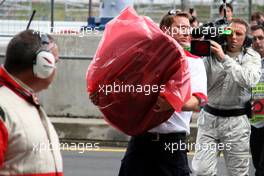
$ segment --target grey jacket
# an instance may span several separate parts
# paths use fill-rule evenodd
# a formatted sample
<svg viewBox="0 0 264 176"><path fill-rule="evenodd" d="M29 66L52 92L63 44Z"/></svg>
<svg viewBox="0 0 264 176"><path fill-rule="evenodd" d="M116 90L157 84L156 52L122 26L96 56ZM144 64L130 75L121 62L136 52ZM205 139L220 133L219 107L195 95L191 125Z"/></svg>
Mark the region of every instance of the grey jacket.
<svg viewBox="0 0 264 176"><path fill-rule="evenodd" d="M246 53L242 52L236 58L232 58L226 54L224 59L221 63L215 56L204 58L204 62L207 74L208 96L208 104L213 107L219 109L230 109L243 108L245 107L245 103L249 100L251 95L250 91L251 87L255 86L258 82L260 78L261 74L261 57L257 52L250 48L248 48Z"/></svg>

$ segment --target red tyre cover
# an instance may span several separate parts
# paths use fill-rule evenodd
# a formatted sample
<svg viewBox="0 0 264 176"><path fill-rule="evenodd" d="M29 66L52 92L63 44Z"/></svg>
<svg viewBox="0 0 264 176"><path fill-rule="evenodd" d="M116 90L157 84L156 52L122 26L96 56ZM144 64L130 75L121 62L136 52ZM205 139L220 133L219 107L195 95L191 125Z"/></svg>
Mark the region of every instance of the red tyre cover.
<svg viewBox="0 0 264 176"><path fill-rule="evenodd" d="M163 112L157 112L154 110L159 95L164 96L176 111L180 111L183 105L190 97L190 79L188 66L186 60L184 51L175 40L162 32L156 24L146 17L141 17L137 15L133 8L128 7L120 15L108 23L94 57L88 69L86 77L87 81L87 90L89 94L97 92L99 100L99 108L104 115L106 121L116 128L129 135L137 135L143 133L167 120L172 114L174 110ZM112 89L111 93L105 91L108 85L108 90ZM130 89L124 89L125 86L131 86ZM149 92L149 86L153 90ZM156 87L154 91L152 87ZM159 91L156 90L159 86Z"/></svg>

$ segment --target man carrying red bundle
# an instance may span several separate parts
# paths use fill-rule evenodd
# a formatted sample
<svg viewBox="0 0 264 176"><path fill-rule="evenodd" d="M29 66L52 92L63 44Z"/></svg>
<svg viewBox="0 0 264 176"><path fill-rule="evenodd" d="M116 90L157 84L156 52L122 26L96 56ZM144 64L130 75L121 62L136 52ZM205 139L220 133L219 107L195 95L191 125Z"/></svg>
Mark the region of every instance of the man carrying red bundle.
<svg viewBox="0 0 264 176"><path fill-rule="evenodd" d="M120 169L119 176L145 176L149 175L156 176L164 176L171 175L175 176L179 175L181 176L190 175L190 171L187 158L187 147L180 148L185 145L186 137L190 132L190 127L189 125L192 113L191 111L198 110L203 103L207 101L206 92L207 91L206 86L207 82L205 69L202 60L192 55L186 51L187 59L190 68L191 76L191 85L192 97L184 106L181 112L176 112L169 118L170 119L147 132L141 135L133 136L129 142L126 154L125 155ZM160 27L162 31L171 36L184 47L190 44L190 36L189 34L190 24L189 20L191 16L187 13L181 12L171 11L164 16L161 22ZM159 97L157 103L156 111L161 112L171 110L172 108L165 98ZM91 96L92 101L96 104L97 102L95 94Z"/></svg>

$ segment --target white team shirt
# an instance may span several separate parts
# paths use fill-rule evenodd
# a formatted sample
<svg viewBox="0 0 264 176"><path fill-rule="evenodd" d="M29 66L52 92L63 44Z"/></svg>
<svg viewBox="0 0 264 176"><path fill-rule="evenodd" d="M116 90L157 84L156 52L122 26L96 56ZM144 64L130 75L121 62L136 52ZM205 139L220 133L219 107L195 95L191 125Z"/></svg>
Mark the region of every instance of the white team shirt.
<svg viewBox="0 0 264 176"><path fill-rule="evenodd" d="M201 58L195 58L190 55L187 58L188 66L189 64L190 73L191 91L192 95L199 95L197 96L203 100L201 101L207 101L207 79L206 72L203 61ZM193 111L183 111L181 112L174 112L170 118L165 122L150 130L149 131L149 132L154 133L162 133L166 134L169 133L186 132L186 134L190 134L190 122Z"/></svg>

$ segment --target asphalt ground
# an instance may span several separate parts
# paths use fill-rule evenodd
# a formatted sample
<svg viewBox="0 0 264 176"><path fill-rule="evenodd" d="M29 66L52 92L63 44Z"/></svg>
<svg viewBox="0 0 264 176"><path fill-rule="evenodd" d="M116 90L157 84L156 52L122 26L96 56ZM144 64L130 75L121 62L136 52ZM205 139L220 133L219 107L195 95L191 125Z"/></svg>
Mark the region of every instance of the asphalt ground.
<svg viewBox="0 0 264 176"><path fill-rule="evenodd" d="M78 149L80 150L70 149L64 150L62 151L64 166L64 170L65 176L118 176L118 173L121 162L126 149L124 148L100 148L96 149ZM218 160L218 172L217 176L227 176L225 165L224 161L223 156L220 156ZM195 153L192 152L188 153L189 166L191 166L191 162L194 154ZM249 175L252 176L254 175L254 168L251 161Z"/></svg>

